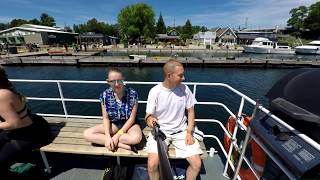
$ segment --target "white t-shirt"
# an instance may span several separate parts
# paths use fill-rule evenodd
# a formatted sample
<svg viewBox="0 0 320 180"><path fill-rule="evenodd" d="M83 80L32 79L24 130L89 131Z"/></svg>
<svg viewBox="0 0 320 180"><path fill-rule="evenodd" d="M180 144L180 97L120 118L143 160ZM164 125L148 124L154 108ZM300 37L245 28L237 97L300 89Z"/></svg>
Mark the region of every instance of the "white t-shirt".
<svg viewBox="0 0 320 180"><path fill-rule="evenodd" d="M165 133L171 134L176 132L187 128L187 118L185 114L185 110L191 108L197 102L194 96L190 90L186 85L182 84L178 85L175 89L170 89L166 88L160 83L152 88L149 92L146 109L146 113L154 115L158 120L158 124L160 125L160 129Z"/></svg>

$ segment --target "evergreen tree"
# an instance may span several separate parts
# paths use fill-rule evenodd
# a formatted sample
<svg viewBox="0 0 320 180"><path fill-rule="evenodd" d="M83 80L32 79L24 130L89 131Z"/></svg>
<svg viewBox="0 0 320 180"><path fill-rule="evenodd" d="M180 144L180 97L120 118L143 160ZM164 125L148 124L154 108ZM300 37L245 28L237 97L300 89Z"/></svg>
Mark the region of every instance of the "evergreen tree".
<svg viewBox="0 0 320 180"><path fill-rule="evenodd" d="M161 13L160 14L157 24L156 31L157 34L166 34L167 32L165 24Z"/></svg>
<svg viewBox="0 0 320 180"><path fill-rule="evenodd" d="M188 19L182 29L182 39L186 40L187 39L191 39L193 34L192 27L192 25L189 19Z"/></svg>

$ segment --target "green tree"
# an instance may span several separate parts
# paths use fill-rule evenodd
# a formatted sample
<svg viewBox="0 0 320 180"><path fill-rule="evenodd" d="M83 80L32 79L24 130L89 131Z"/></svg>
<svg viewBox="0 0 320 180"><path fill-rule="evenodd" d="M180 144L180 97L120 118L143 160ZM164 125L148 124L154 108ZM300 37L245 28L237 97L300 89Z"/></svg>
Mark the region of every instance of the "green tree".
<svg viewBox="0 0 320 180"><path fill-rule="evenodd" d="M167 32L165 24L161 13L160 12L159 20L158 18L156 29L156 33L159 34L165 34Z"/></svg>
<svg viewBox="0 0 320 180"><path fill-rule="evenodd" d="M201 32L205 32L208 31L208 28L204 26L201 27Z"/></svg>
<svg viewBox="0 0 320 180"><path fill-rule="evenodd" d="M41 24L39 20L35 18L30 20L29 21L30 24L39 25Z"/></svg>
<svg viewBox="0 0 320 180"><path fill-rule="evenodd" d="M98 22L97 19L93 18L94 19L88 20L86 26L87 24L87 31L92 32L99 33L103 33L105 32L106 24L102 22Z"/></svg>
<svg viewBox="0 0 320 180"><path fill-rule="evenodd" d="M79 25L74 24L73 27L73 31L76 33L80 33L80 30Z"/></svg>
<svg viewBox="0 0 320 180"><path fill-rule="evenodd" d="M42 13L40 17L40 24L46 26L50 26L52 27L56 25L55 20L53 17L48 15L49 14L43 13Z"/></svg>
<svg viewBox="0 0 320 180"><path fill-rule="evenodd" d="M182 29L182 35L181 35L183 40L190 39L192 38L193 32L192 25L189 19L188 19Z"/></svg>
<svg viewBox="0 0 320 180"><path fill-rule="evenodd" d="M301 6L297 8L294 8L290 11L291 17L287 22L288 25L291 26L296 29L303 29L304 27L304 21L307 16L308 12L308 8L305 6Z"/></svg>
<svg viewBox="0 0 320 180"><path fill-rule="evenodd" d="M320 2L316 2L318 3L312 4L309 8L309 13L307 17L304 22L305 29L306 28L310 30L311 39L312 38L319 38L320 36Z"/></svg>
<svg viewBox="0 0 320 180"><path fill-rule="evenodd" d="M80 24L78 25L74 24L73 27L74 32L82 34L81 33L91 32L98 33L106 34L104 35L118 36L118 34L117 25L110 25L104 22L100 22L95 18L93 18L89 20L84 24Z"/></svg>
<svg viewBox="0 0 320 180"><path fill-rule="evenodd" d="M8 29L10 25L8 24L10 23L0 23L0 30L3 30Z"/></svg>
<svg viewBox="0 0 320 180"><path fill-rule="evenodd" d="M155 29L155 21L154 17L155 15L153 10L152 7L144 3L138 3L133 5L124 7L118 15L118 23L121 36L122 40L126 41L127 42L137 42L135 41L141 42L141 38L142 36L146 39L151 39L154 37Z"/></svg>
<svg viewBox="0 0 320 180"><path fill-rule="evenodd" d="M10 27L15 27L20 26L24 24L27 24L29 22L27 20L21 19L13 19L10 23Z"/></svg>

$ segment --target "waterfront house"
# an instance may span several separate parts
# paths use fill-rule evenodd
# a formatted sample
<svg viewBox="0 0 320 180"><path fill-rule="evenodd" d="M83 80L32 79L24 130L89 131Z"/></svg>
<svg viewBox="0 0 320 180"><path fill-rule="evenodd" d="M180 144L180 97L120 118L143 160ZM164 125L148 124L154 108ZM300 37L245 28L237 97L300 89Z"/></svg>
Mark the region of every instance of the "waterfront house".
<svg viewBox="0 0 320 180"><path fill-rule="evenodd" d="M155 39L157 40L155 41L161 42L175 44L179 42L181 38L180 39L180 35L178 31L175 28L173 29L167 33L165 34L157 34Z"/></svg>
<svg viewBox="0 0 320 180"><path fill-rule="evenodd" d="M225 27L227 28L215 28L211 29L211 31L216 33L216 38L215 42L219 44L226 45L232 45L237 43L237 36L233 30L229 27Z"/></svg>
<svg viewBox="0 0 320 180"><path fill-rule="evenodd" d="M89 32L81 34L78 36L76 36L77 42L77 44L87 44L104 45L115 45L119 43L119 38L112 36L108 36L101 33Z"/></svg>
<svg viewBox="0 0 320 180"><path fill-rule="evenodd" d="M33 44L42 45L63 44L71 44L75 42L75 37L78 33L67 32L60 28L46 26L29 24L23 24L23 25L16 27L15 27L0 31L0 43L5 43L14 45L18 45Z"/></svg>
<svg viewBox="0 0 320 180"><path fill-rule="evenodd" d="M216 32L208 31L204 32L199 32L193 35L193 41L198 45L211 45L215 43L216 36Z"/></svg>

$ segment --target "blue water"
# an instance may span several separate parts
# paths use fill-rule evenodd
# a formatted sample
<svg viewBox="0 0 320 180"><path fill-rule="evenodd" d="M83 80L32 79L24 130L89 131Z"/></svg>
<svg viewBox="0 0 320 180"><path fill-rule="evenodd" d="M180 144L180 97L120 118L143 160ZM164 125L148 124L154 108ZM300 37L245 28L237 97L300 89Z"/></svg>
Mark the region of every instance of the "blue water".
<svg viewBox="0 0 320 180"><path fill-rule="evenodd" d="M268 101L264 96L276 81L292 70L286 69L264 69L216 68L187 68L185 74L186 82L198 82L225 83L245 94L251 98L258 101L268 107ZM10 79L44 79L67 80L98 80L104 81L106 78L107 67L87 67L59 66L32 66L16 67L13 66L5 68ZM199 101L215 101L223 103L230 108L232 112L237 112L240 102L240 98L224 88L208 87L198 87L196 99ZM99 94L108 86L105 84L83 85L79 84L62 84L65 99L66 98L98 98ZM33 83L29 84L19 83L14 83L17 89L26 96L37 97L60 97L56 83ZM162 68L158 67L143 67L145 68L122 67L125 76L127 81L163 81ZM68 114L79 115L101 115L99 103L93 103L67 102ZM206 106L196 105L196 118L212 118L220 120L224 123L229 116L223 108L215 106ZM60 102L34 101L29 101L28 103L31 110L38 113L58 113L63 114L63 110ZM153 86L141 85L139 86L131 86L138 90L140 100L146 100L149 89ZM138 117L144 117L145 105L139 105ZM216 128L198 123L200 127L206 131L210 131ZM252 106L248 106L243 110L248 114L252 114ZM222 131L217 133L222 135Z"/></svg>

